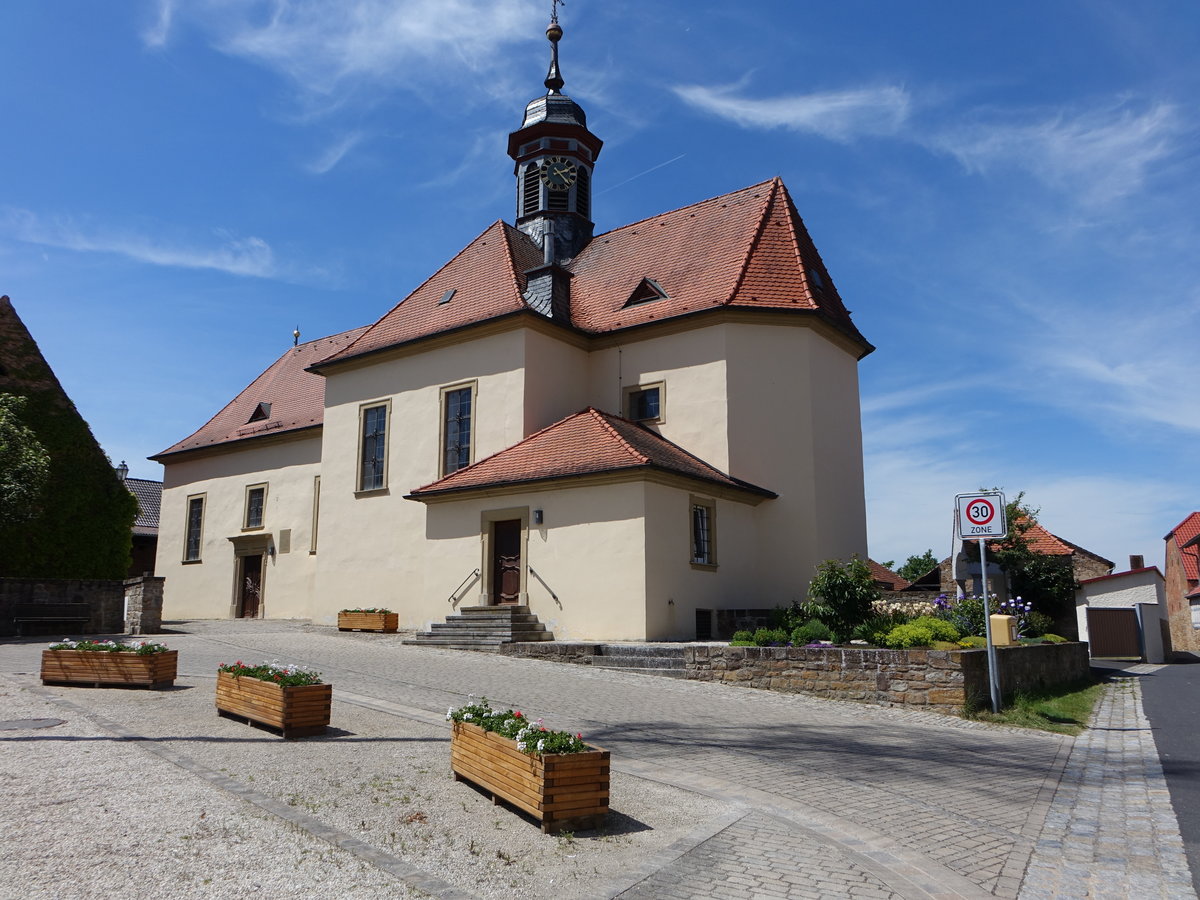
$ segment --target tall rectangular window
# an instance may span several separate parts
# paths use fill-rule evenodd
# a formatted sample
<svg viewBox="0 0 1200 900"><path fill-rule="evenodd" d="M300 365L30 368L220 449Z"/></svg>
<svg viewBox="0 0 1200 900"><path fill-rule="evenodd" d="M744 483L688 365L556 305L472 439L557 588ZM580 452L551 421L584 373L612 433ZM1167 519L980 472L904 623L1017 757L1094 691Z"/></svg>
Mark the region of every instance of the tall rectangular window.
<svg viewBox="0 0 1200 900"><path fill-rule="evenodd" d="M691 505L691 528L692 564L710 566L716 566L715 539L715 506L712 502L693 498Z"/></svg>
<svg viewBox="0 0 1200 900"><path fill-rule="evenodd" d="M262 529L264 522L265 499L268 485L260 484L247 487L246 492L243 530Z"/></svg>
<svg viewBox="0 0 1200 900"><path fill-rule="evenodd" d="M309 554L315 554L317 551L320 493L321 479L319 475L314 477L313 492L312 516Z"/></svg>
<svg viewBox="0 0 1200 900"><path fill-rule="evenodd" d="M472 422L474 385L443 389L442 396L443 419L442 426L442 475L448 475L470 464L472 445Z"/></svg>
<svg viewBox="0 0 1200 900"><path fill-rule="evenodd" d="M381 489L386 485L386 439L388 403L361 408L361 451L358 490L365 491Z"/></svg>
<svg viewBox="0 0 1200 900"><path fill-rule="evenodd" d="M184 562L201 562L202 535L205 498L204 494L188 498L185 534Z"/></svg>

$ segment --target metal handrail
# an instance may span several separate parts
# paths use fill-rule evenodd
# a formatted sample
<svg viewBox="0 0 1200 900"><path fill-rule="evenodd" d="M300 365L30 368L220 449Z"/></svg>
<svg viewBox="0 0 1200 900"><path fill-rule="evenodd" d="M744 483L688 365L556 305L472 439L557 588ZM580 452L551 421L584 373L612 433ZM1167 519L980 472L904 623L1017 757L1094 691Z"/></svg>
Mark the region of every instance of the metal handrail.
<svg viewBox="0 0 1200 900"><path fill-rule="evenodd" d="M459 595L468 584L479 579L481 572L479 568L475 568L460 584L451 594L446 601L453 606L457 604L460 600Z"/></svg>
<svg viewBox="0 0 1200 900"><path fill-rule="evenodd" d="M560 609L564 608L558 596L542 577L536 572L532 566L528 566L528 573L538 580L549 593L551 597Z"/></svg>

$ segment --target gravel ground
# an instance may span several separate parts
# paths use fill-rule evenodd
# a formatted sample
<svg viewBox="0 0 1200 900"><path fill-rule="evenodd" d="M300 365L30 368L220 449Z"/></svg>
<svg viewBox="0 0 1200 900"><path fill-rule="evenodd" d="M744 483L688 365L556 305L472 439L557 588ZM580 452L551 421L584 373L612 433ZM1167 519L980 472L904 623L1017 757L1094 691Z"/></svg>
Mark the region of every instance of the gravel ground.
<svg viewBox="0 0 1200 900"><path fill-rule="evenodd" d="M454 782L448 766L449 728L340 701L335 686L332 728L327 737L287 741L245 724L218 717L213 706L214 679L185 675L168 691L41 686L35 677L0 675L0 720L55 718L67 721L53 728L0 731L0 837L0 899L77 898L128 896L232 898L297 894L310 898L422 896L420 872L433 877L433 893L491 898L588 897L667 846L728 811L719 801L617 772L612 775L609 821L604 831L544 836L534 821L466 784ZM337 847L312 832L329 835Z"/></svg>

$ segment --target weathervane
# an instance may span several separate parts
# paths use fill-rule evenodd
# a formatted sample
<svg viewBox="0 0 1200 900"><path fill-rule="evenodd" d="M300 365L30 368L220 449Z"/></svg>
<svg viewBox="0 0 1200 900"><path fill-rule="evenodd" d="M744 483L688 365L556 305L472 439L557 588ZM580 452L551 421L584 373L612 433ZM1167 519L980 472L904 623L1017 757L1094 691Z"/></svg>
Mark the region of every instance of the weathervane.
<svg viewBox="0 0 1200 900"><path fill-rule="evenodd" d="M559 4L564 4L564 0L552 0L552 9L551 22L557 24L558 20L557 8Z"/></svg>
<svg viewBox="0 0 1200 900"><path fill-rule="evenodd" d="M564 84L559 68L558 53L558 42L562 36L562 29L558 23L557 7L565 0L552 0L552 10L551 21L546 30L546 34L552 45L552 56L549 70L544 83L550 94L559 94Z"/></svg>

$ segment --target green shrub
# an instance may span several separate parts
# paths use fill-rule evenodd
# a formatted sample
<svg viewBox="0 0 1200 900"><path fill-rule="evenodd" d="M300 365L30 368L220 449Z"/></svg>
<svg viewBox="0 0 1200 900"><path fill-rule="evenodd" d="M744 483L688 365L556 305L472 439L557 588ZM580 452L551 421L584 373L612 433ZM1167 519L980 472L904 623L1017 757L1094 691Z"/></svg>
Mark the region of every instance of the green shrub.
<svg viewBox="0 0 1200 900"><path fill-rule="evenodd" d="M978 649L986 647L986 638L982 636L974 635L964 637L958 641L958 646L964 649Z"/></svg>
<svg viewBox="0 0 1200 900"><path fill-rule="evenodd" d="M882 642L884 646L894 649L906 649L911 647L924 646L931 644L934 638L932 632L929 628L913 623L908 623L894 627L887 635Z"/></svg>
<svg viewBox="0 0 1200 900"><path fill-rule="evenodd" d="M818 565L816 575L809 584L808 596L828 608L828 614L819 617L830 626L834 634L842 638L853 633L856 628L872 617L872 602L879 599L880 591L866 562L856 556L844 563L837 560L826 560Z"/></svg>
<svg viewBox="0 0 1200 900"><path fill-rule="evenodd" d="M731 642L748 642L753 641L753 633L747 630L737 630L732 636Z"/></svg>
<svg viewBox="0 0 1200 900"><path fill-rule="evenodd" d="M951 623L943 619L932 616L922 616L913 620L913 624L929 629L934 640L956 642L961 636L957 628Z"/></svg>
<svg viewBox="0 0 1200 900"><path fill-rule="evenodd" d="M756 645L752 639L742 640L731 639L729 646L733 647L756 646Z"/></svg>
<svg viewBox="0 0 1200 900"><path fill-rule="evenodd" d="M792 631L791 636L792 644L803 645L819 641L833 641L833 633L825 624L818 619L813 619Z"/></svg>
<svg viewBox="0 0 1200 900"><path fill-rule="evenodd" d="M1047 633L1043 633L1040 637L1043 642L1053 644L1060 644L1070 642L1067 638L1055 634Z"/></svg>
<svg viewBox="0 0 1200 900"><path fill-rule="evenodd" d="M1052 617L1041 612L1033 611L1027 614L1026 634L1031 637L1045 636L1050 630L1054 624Z"/></svg>
<svg viewBox="0 0 1200 900"><path fill-rule="evenodd" d="M957 641L952 641L934 640L930 646L935 650L942 650L946 651L953 650L957 650L961 649Z"/></svg>
<svg viewBox="0 0 1200 900"><path fill-rule="evenodd" d="M780 629L775 629L759 628L754 632L753 637L754 644L758 646L768 646L774 644L786 644L788 641L788 634L784 631Z"/></svg>
<svg viewBox="0 0 1200 900"><path fill-rule="evenodd" d="M892 610L885 613L875 615L855 628L851 635L852 639L863 640L873 645L878 646L882 645L888 633L897 626L908 623L912 617L900 610Z"/></svg>
<svg viewBox="0 0 1200 900"><path fill-rule="evenodd" d="M832 611L826 606L816 601L793 601L788 607L775 607L770 613L770 628L775 629L780 629L790 634L814 619L824 620L830 617Z"/></svg>

